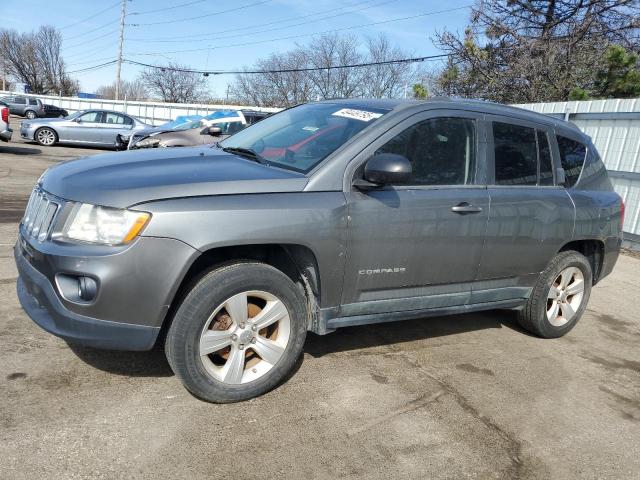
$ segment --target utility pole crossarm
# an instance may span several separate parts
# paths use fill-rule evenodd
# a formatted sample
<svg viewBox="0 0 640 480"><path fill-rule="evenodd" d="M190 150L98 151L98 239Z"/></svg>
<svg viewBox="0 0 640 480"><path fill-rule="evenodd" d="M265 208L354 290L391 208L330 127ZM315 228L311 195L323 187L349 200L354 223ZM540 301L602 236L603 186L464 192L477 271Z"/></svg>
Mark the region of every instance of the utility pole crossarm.
<svg viewBox="0 0 640 480"><path fill-rule="evenodd" d="M124 32L126 12L126 0L121 0L120 32L119 39L119 49L116 70L115 93L115 100L118 100L119 98L122 58L124 38Z"/></svg>

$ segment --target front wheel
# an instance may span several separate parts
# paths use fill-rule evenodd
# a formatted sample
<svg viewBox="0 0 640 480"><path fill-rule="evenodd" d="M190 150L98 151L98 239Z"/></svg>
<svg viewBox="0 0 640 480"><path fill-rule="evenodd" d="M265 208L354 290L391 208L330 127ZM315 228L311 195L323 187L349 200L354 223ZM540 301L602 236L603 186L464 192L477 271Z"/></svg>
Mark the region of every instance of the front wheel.
<svg viewBox="0 0 640 480"><path fill-rule="evenodd" d="M40 145L45 146L52 146L57 142L58 138L56 132L49 128L45 127L37 130L35 134L35 139Z"/></svg>
<svg viewBox="0 0 640 480"><path fill-rule="evenodd" d="M235 402L259 396L277 386L293 369L296 361L301 353L306 335L306 304L303 291L285 274L269 265L253 262L243 262L215 269L201 279L187 295L177 311L167 334L165 349L168 361L177 376L191 393L204 400L219 403Z"/></svg>
<svg viewBox="0 0 640 480"><path fill-rule="evenodd" d="M580 253L575 251L564 251L556 255L545 270L541 274L525 306L518 314L518 319L521 326L527 330L543 338L557 338L563 336L575 326L585 310L590 294L592 283L592 271L588 259Z"/></svg>

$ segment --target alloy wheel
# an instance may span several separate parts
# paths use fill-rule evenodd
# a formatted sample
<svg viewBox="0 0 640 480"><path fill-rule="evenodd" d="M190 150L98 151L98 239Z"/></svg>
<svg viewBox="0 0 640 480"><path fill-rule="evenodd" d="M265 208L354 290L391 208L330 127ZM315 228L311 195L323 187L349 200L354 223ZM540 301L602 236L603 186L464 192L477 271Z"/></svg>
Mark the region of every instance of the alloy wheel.
<svg viewBox="0 0 640 480"><path fill-rule="evenodd" d="M208 373L217 380L229 384L243 384L256 380L264 375L276 365L284 353L289 341L291 326L290 314L283 302L272 294L262 291L247 291L235 295L217 307L210 316L204 326L199 339L199 352L202 363Z"/></svg>
<svg viewBox="0 0 640 480"><path fill-rule="evenodd" d="M43 145L49 146L54 144L55 142L55 134L52 130L46 129L42 129L37 132L37 141Z"/></svg>
<svg viewBox="0 0 640 480"><path fill-rule="evenodd" d="M35 119L36 116L34 112L33 111L30 111L26 112L26 117L29 119Z"/></svg>
<svg viewBox="0 0 640 480"><path fill-rule="evenodd" d="M577 267L568 267L560 272L550 288L547 299L547 318L551 324L557 327L561 327L571 321L580 307L584 296L585 285L583 272Z"/></svg>

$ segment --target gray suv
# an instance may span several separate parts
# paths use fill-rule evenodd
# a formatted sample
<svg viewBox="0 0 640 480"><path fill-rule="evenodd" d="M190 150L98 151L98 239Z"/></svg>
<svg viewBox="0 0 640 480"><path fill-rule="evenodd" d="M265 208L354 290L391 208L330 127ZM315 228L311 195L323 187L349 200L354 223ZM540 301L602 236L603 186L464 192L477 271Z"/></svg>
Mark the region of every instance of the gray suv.
<svg viewBox="0 0 640 480"><path fill-rule="evenodd" d="M45 108L41 100L35 98L17 95L15 96L9 96L0 98L1 101L8 105L11 114L33 119L46 116Z"/></svg>
<svg viewBox="0 0 640 480"><path fill-rule="evenodd" d="M109 349L146 350L163 343L171 368L191 393L210 402L230 402L251 398L272 389L287 377L302 351L307 331L322 335L341 327L492 309L514 309L522 327L544 338L561 337L574 327L585 310L592 286L611 272L619 254L624 207L591 140L571 124L532 112L483 102L453 101L338 100L301 105L278 113L209 148L154 149L102 155L66 162L46 171L35 186L22 221L14 255L19 272L17 291L24 310L42 328L71 342Z"/></svg>

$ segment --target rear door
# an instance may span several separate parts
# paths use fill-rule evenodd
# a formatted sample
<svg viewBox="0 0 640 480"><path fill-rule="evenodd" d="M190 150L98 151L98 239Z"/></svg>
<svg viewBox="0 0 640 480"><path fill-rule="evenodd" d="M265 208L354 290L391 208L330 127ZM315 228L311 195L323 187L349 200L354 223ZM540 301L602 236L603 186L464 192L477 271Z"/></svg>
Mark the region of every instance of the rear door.
<svg viewBox="0 0 640 480"><path fill-rule="evenodd" d="M361 179L364 161L376 153L394 153L403 155L411 161L414 175L407 184L389 185L379 189L361 191L352 186L346 194L348 205L348 245L341 315L346 316L464 305L469 299L471 284L477 273L488 219L489 201L483 174L484 146L478 127L480 114L454 111L428 111L411 117L393 128L364 150L355 161L361 163L349 175Z"/></svg>
<svg viewBox="0 0 640 480"><path fill-rule="evenodd" d="M129 134L133 126L133 121L129 116L114 112L104 112L101 123L100 142L109 145L115 145L117 136L119 134Z"/></svg>
<svg viewBox="0 0 640 480"><path fill-rule="evenodd" d="M555 185L555 166L560 164L555 157L552 139L553 131L548 127L506 117L488 115L486 123L487 137L489 195L491 203L486 241L476 283L473 288L471 302L476 303L521 298L526 295L538 276L558 250L572 237L574 224L574 206L564 187Z"/></svg>

